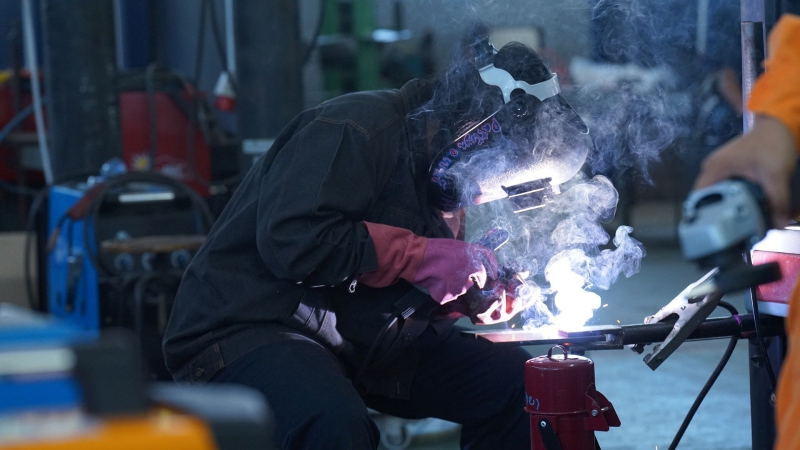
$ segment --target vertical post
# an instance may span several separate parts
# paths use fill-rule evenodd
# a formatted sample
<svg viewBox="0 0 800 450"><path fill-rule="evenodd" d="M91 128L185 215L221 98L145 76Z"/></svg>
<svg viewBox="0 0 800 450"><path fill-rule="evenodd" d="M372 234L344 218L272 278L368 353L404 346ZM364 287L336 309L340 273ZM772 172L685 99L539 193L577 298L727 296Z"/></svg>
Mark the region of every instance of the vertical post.
<svg viewBox="0 0 800 450"><path fill-rule="evenodd" d="M47 108L50 151L54 182L96 174L105 161L122 155L117 84L117 66L114 31L114 3L106 0L79 0L66 2L59 0L41 0L43 22L47 93L50 100Z"/></svg>
<svg viewBox="0 0 800 450"><path fill-rule="evenodd" d="M268 2L261 0L236 0L233 4L233 11L236 46L236 69L238 88L241 94L237 99L237 122L245 156L257 157L267 151L278 134L303 108L302 87L302 63L303 47L300 41L299 24L299 10L296 0L276 0ZM253 161L248 158L247 165Z"/></svg>
<svg viewBox="0 0 800 450"><path fill-rule="evenodd" d="M755 80L762 71L761 66L765 56L764 35L765 0L741 0L741 35L742 57L742 90L744 103L743 108L743 129L746 134L753 125L754 114L747 110L746 106Z"/></svg>
<svg viewBox="0 0 800 450"><path fill-rule="evenodd" d="M765 0L741 0L742 89L743 99L743 129L746 134L753 126L755 114L747 109L747 103L754 83L762 70L761 66L766 54L764 43ZM750 338L749 343L750 391L752 448L772 448L775 440L774 394L767 372L765 358L755 338ZM780 352L778 339L772 338L765 345L771 363L775 364ZM751 301L757 301L752 290Z"/></svg>

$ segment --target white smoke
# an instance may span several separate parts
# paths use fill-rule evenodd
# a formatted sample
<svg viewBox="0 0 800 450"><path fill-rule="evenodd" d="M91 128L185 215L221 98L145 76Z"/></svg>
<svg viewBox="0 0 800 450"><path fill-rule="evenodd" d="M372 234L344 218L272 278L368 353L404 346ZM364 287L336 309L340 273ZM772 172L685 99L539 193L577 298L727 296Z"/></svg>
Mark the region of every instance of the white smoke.
<svg viewBox="0 0 800 450"><path fill-rule="evenodd" d="M507 202L500 201L478 206L478 215L473 220L480 222L490 221L490 227L504 228L510 232L511 240L497 252L498 261L516 271L529 273L526 284L517 291L517 296L530 306L523 314L525 328L533 328L548 324L555 324L566 327L584 324L601 304L600 296L589 290L607 290L623 273L627 278L638 272L645 253L643 245L630 236L632 227L619 226L612 241L602 224L613 219L618 199L617 191L609 180L603 176L587 177L580 173L562 187L562 193L554 197L553 202L537 210L515 214Z"/></svg>

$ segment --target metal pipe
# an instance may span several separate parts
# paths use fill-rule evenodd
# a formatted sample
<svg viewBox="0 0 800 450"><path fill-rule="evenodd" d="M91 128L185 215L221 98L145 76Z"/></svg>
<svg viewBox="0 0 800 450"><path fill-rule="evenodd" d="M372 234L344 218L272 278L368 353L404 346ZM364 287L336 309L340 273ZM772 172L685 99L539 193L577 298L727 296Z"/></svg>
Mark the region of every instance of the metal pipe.
<svg viewBox="0 0 800 450"><path fill-rule="evenodd" d="M49 185L53 184L54 178L51 160L46 138L45 127L42 109L42 103L36 47L31 0L22 0L22 15L25 57L30 74L37 138L39 145L40 152L46 184Z"/></svg>
<svg viewBox="0 0 800 450"><path fill-rule="evenodd" d="M686 340L696 340L720 338L736 336L747 337L755 332L755 323L753 315L747 314L736 317L712 318L702 322L694 332ZM672 330L672 323L657 323L655 324L627 325L623 326L622 345L646 344L664 341ZM761 324L770 336L780 335L783 331L783 319L772 316L764 316L761 320Z"/></svg>
<svg viewBox="0 0 800 450"><path fill-rule="evenodd" d="M478 331L462 331L462 335L484 339L498 345L541 345L562 344L574 348L588 350L620 349L626 346L643 345L664 342L673 330L673 323L660 322L651 324L593 326L573 332L559 332L554 334L548 332L504 330ZM686 340L699 340L721 338L736 336L743 338L749 337L755 334L755 324L753 315L746 314L731 317L713 318L703 321L694 332L689 335ZM759 320L766 336L778 336L784 333L783 318L765 315Z"/></svg>
<svg viewBox="0 0 800 450"><path fill-rule="evenodd" d="M743 130L745 134L751 129L754 121L754 114L747 109L747 102L756 79L761 72L761 65L765 55L764 40L765 0L740 0L742 68Z"/></svg>
<svg viewBox="0 0 800 450"><path fill-rule="evenodd" d="M742 90L744 102L743 109L743 127L744 133L748 133L754 124L755 114L747 109L747 100L749 99L754 83L762 71L761 63L764 59L765 53L763 32L764 34L763 22L756 22L749 21L741 23L742 66Z"/></svg>
<svg viewBox="0 0 800 450"><path fill-rule="evenodd" d="M233 4L234 0L225 0L224 5L225 36L226 52L226 71L233 76L236 72L236 52L234 28L234 21L235 21Z"/></svg>

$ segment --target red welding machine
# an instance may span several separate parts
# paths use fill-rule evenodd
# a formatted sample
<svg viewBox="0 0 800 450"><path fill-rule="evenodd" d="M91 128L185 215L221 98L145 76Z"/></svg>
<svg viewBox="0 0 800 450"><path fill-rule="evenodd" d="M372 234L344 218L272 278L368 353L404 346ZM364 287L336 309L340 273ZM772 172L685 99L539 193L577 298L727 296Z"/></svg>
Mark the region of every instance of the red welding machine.
<svg viewBox="0 0 800 450"><path fill-rule="evenodd" d="M570 355L565 347L559 345L551 348L546 355L528 360L525 365L526 404L525 409L531 416L531 450L593 450L597 448L594 431L608 431L611 426L620 426L620 421L611 403L595 387L594 362L590 359L582 356ZM553 355L553 349L560 349L563 355Z"/></svg>

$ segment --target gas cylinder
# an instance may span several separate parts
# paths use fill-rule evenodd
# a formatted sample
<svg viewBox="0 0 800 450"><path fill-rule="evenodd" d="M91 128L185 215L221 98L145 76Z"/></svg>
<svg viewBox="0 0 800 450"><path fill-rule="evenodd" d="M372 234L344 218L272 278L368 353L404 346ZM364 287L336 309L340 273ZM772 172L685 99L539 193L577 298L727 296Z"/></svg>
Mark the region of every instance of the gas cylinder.
<svg viewBox="0 0 800 450"><path fill-rule="evenodd" d="M526 412L530 414L531 426L531 450L596 450L595 431L608 431L611 426L620 426L620 421L612 404L596 389L595 382L594 364L592 360L582 356L570 355L565 347L559 345L550 348L546 356L541 356L528 360L525 365ZM553 349L560 350L559 354L553 355Z"/></svg>

